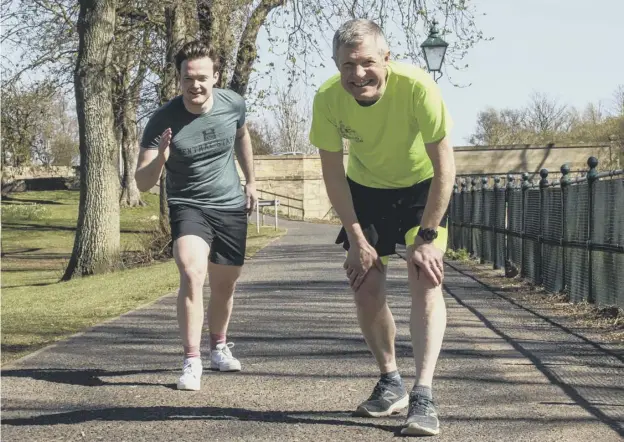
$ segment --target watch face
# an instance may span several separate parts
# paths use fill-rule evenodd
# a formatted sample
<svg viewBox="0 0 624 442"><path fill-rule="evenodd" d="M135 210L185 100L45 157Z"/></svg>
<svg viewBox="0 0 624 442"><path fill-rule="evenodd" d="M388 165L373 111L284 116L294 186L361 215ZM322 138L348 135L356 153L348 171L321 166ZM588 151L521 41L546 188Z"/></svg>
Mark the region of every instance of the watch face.
<svg viewBox="0 0 624 442"><path fill-rule="evenodd" d="M421 237L426 241L432 241L437 237L437 233L435 230L431 229L423 229L419 231Z"/></svg>

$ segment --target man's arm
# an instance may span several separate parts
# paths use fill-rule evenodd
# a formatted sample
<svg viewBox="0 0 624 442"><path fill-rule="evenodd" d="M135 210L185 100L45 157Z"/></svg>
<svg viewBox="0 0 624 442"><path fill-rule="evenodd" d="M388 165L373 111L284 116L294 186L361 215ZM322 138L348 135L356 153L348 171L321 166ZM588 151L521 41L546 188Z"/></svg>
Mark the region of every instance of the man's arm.
<svg viewBox="0 0 624 442"><path fill-rule="evenodd" d="M253 153L251 139L246 124L237 130L234 148L236 153L237 158L245 179L246 208L249 214L256 208L258 199L256 191L255 175L253 165Z"/></svg>
<svg viewBox="0 0 624 442"><path fill-rule="evenodd" d="M375 266L383 273L385 270L374 247L368 243L356 216L351 194L345 173L342 152L333 152L320 149L320 153L323 175L327 193L334 209L337 213L347 234L350 246L344 266L352 288L357 291L363 282L369 269Z"/></svg>
<svg viewBox="0 0 624 442"><path fill-rule="evenodd" d="M445 137L439 141L426 144L426 151L432 162L434 170L434 175L429 192L427 201L421 222L421 227L437 229L447 209L452 191L455 177L455 165L452 147L449 139ZM443 253L433 244L424 242L420 237L416 237L414 246L411 250L410 260L417 268L419 272L423 271L426 277L436 286L441 285L444 274Z"/></svg>
<svg viewBox="0 0 624 442"><path fill-rule="evenodd" d="M240 166L245 178L246 184L251 184L255 185L255 176L253 166L253 155L251 139L246 124L237 130L235 142L234 146L237 158Z"/></svg>
<svg viewBox="0 0 624 442"><path fill-rule="evenodd" d="M456 172L453 149L449 138L445 137L437 142L425 144L426 151L433 165L434 173L427 201L421 223L421 228L429 228L436 229L439 225L448 207L453 188Z"/></svg>
<svg viewBox="0 0 624 442"><path fill-rule="evenodd" d="M333 152L319 149L323 176L328 196L331 203L334 209L338 215L348 236L349 243L355 245L362 245L367 243L355 213L352 198L346 176L343 161L343 152Z"/></svg>
<svg viewBox="0 0 624 442"><path fill-rule="evenodd" d="M155 186L159 179L165 163L165 159L158 149L146 149L141 146L135 176L136 183L138 188L141 192L145 192Z"/></svg>
<svg viewBox="0 0 624 442"><path fill-rule="evenodd" d="M135 173L135 179L139 190L144 192L155 186L161 176L162 170L169 156L169 147L172 136L172 132L171 128L167 128L158 138L159 143L156 149L152 148L148 149L141 147L137 164L137 169Z"/></svg>
<svg viewBox="0 0 624 442"><path fill-rule="evenodd" d="M159 116L152 116L149 120L142 135L140 143L140 150L135 173L135 178L138 189L143 192L147 191L156 185L162 173L163 168L169 156L169 147L172 137L172 128L166 127L163 132Z"/></svg>

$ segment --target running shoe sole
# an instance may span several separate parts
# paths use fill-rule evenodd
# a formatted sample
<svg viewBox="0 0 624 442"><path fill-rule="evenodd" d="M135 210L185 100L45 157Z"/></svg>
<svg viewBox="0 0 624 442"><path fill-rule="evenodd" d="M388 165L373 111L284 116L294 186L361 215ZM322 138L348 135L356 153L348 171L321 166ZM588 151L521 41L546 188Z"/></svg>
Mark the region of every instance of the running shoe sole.
<svg viewBox="0 0 624 442"><path fill-rule="evenodd" d="M223 365L219 366L218 364L212 364L211 362L211 366L210 369L214 371L229 372L234 372L241 371L241 365L239 364Z"/></svg>
<svg viewBox="0 0 624 442"><path fill-rule="evenodd" d="M411 436L433 436L439 434L440 430L439 427L434 429L428 428L423 427L415 423L409 424L401 430L401 434Z"/></svg>
<svg viewBox="0 0 624 442"><path fill-rule="evenodd" d="M400 413L401 410L409 406L409 395L406 394L403 398L394 403L386 410L378 412L372 412L368 410L361 406L356 409L355 415L361 417L385 417Z"/></svg>
<svg viewBox="0 0 624 442"><path fill-rule="evenodd" d="M199 391L201 387L200 382L194 383L189 383L183 384L179 382L177 384L177 388L178 390L189 391Z"/></svg>

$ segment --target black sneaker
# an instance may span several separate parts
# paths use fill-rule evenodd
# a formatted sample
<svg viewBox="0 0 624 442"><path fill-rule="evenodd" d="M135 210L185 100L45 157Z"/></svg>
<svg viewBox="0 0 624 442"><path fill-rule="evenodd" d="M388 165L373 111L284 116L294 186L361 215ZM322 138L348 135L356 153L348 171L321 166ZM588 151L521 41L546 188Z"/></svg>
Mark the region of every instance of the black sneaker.
<svg viewBox="0 0 624 442"><path fill-rule="evenodd" d="M392 415L407 407L409 403L409 397L401 379L400 383L391 383L386 381L380 380L376 385L371 395L368 399L358 406L355 412L355 416L370 417L383 417Z"/></svg>
<svg viewBox="0 0 624 442"><path fill-rule="evenodd" d="M404 427L400 433L404 435L413 435L417 436L430 435L437 435L439 432L439 422L435 402L431 399L419 394L412 392L409 399L409 408L406 422Z"/></svg>

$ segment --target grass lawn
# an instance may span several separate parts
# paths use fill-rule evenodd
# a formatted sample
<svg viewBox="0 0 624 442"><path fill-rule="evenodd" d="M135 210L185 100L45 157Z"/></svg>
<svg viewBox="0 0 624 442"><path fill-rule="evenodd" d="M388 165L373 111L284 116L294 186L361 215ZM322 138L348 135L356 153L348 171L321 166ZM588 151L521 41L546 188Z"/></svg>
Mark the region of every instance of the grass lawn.
<svg viewBox="0 0 624 442"><path fill-rule="evenodd" d="M49 191L45 192L26 192L12 195L2 200L2 266L1 270L2 304L2 364L103 321L155 300L178 287L178 276L175 264L172 260L104 275L76 279L68 282L58 282L68 262L73 245L78 208L79 193L74 191ZM144 207L121 209L121 244L124 251L140 250L143 238L158 224L158 196L145 193L142 198L149 204ZM254 225L249 227L247 254L251 256L276 237L286 232L283 228L276 232L273 227L263 227L258 235Z"/></svg>

